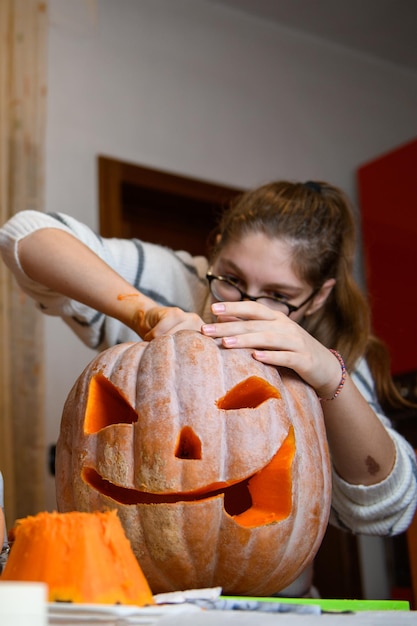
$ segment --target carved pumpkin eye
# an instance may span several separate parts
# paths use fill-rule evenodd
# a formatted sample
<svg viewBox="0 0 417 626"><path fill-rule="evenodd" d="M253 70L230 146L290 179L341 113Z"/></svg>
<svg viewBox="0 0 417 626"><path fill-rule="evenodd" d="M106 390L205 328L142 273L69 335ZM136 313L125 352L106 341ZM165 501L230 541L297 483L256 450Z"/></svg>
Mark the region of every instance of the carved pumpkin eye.
<svg viewBox="0 0 417 626"><path fill-rule="evenodd" d="M84 426L84 430L85 434L94 434L109 426L123 423L130 424L137 422L138 416L127 400L116 386L102 374L98 374L92 377L89 387Z"/></svg>
<svg viewBox="0 0 417 626"><path fill-rule="evenodd" d="M84 428L85 434L93 434L109 426L123 423L132 424L138 421L138 415L118 388L101 373L92 377L89 387ZM226 410L236 410L246 408L256 408L270 398L281 398L279 391L265 380L259 377L251 376L232 388L221 398L216 403L219 409ZM185 427L182 431L177 445L176 454L177 458L190 458L197 459L201 458L201 444L191 428Z"/></svg>
<svg viewBox="0 0 417 626"><path fill-rule="evenodd" d="M251 376L238 384L231 389L221 398L216 403L219 408L225 410L233 410L245 408L256 408L268 399L273 398L281 399L281 395L277 389L265 380L256 376Z"/></svg>

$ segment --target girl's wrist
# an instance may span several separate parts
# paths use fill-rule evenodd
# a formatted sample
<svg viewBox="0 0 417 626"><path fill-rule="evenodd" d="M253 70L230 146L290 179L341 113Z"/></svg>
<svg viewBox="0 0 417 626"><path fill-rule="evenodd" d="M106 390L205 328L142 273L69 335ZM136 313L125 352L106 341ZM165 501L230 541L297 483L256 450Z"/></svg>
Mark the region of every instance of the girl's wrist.
<svg viewBox="0 0 417 626"><path fill-rule="evenodd" d="M335 357L338 361L340 369L340 377L338 385L335 387L333 392L327 393L328 385L325 390L324 388L322 393L317 392L318 397L320 401L326 401L324 402L335 400L340 394L344 386L346 379L347 373L346 366L344 362L343 358L339 352L330 348L330 351Z"/></svg>
<svg viewBox="0 0 417 626"><path fill-rule="evenodd" d="M135 332L142 337L148 330L145 326L145 322L146 312L151 308L155 306L155 302L145 296L133 288L122 292L117 295L115 305L115 311L112 315Z"/></svg>

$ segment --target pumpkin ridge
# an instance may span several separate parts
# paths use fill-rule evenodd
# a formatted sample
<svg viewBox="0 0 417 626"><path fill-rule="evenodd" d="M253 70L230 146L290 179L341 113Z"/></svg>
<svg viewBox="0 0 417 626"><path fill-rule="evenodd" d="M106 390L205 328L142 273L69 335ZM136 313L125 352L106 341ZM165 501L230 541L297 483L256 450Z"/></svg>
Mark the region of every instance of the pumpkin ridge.
<svg viewBox="0 0 417 626"><path fill-rule="evenodd" d="M224 472L228 471L227 463L228 459L227 449L229 449L229 432L225 420L221 420L221 431L220 444L219 457L221 460L221 476L228 475ZM218 352L216 356L217 363L217 367L219 372L219 379L223 381L227 380L227 371L224 360L221 357L220 351L225 349L221 347ZM226 392L225 387L224 390Z"/></svg>

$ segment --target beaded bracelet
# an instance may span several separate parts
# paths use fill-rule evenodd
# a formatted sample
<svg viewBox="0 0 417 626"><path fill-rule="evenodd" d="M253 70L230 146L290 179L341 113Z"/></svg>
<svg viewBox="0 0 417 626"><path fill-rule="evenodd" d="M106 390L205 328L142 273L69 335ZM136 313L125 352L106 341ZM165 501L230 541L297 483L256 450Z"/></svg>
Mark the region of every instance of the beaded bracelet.
<svg viewBox="0 0 417 626"><path fill-rule="evenodd" d="M337 350L330 349L330 351L338 360L340 364L341 368L341 372L342 372L340 381L338 386L333 396L329 398L319 398L320 401L330 401L336 399L340 393L344 385L346 378L347 373L345 364L343 359L339 352L335 351Z"/></svg>

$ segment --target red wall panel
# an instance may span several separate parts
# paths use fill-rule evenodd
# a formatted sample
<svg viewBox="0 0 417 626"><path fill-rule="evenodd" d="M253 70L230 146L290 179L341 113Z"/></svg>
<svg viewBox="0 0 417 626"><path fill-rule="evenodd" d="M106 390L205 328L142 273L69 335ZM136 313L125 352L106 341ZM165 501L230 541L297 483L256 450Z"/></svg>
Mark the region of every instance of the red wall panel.
<svg viewBox="0 0 417 626"><path fill-rule="evenodd" d="M393 375L417 370L417 139L361 166L358 171L359 205L360 203L366 280L372 313L373 327L376 334L385 341L390 350Z"/></svg>

